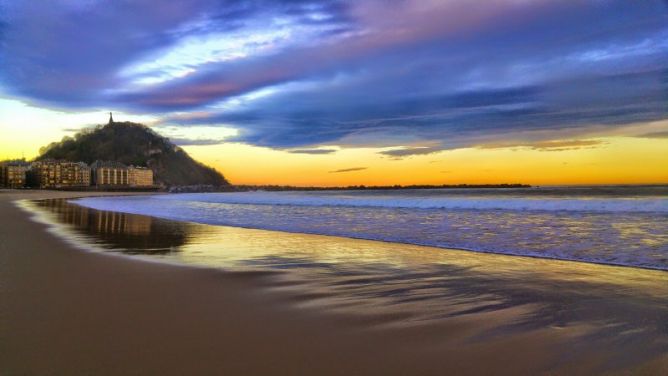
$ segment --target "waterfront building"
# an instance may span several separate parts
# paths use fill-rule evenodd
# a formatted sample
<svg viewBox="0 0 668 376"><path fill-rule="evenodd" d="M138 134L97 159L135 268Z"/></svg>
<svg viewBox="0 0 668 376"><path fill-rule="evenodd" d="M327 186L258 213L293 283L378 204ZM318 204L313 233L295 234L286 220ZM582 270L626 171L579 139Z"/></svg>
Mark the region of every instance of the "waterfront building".
<svg viewBox="0 0 668 376"><path fill-rule="evenodd" d="M91 184L91 169L86 163L82 162L78 162L79 168L79 172L77 175L77 185L82 186L90 186Z"/></svg>
<svg viewBox="0 0 668 376"><path fill-rule="evenodd" d="M129 168L120 162L110 161L101 161L97 160L91 165L93 182L96 186L128 186L128 176Z"/></svg>
<svg viewBox="0 0 668 376"><path fill-rule="evenodd" d="M35 186L43 189L48 188L81 187L89 186L91 173L89 168L84 162L72 162L49 159L47 160L37 161L32 163L31 170L32 179Z"/></svg>
<svg viewBox="0 0 668 376"><path fill-rule="evenodd" d="M8 188L23 188L26 184L26 176L27 172L30 168L30 164L22 160L18 160L14 161L7 161L0 163L0 186Z"/></svg>
<svg viewBox="0 0 668 376"><path fill-rule="evenodd" d="M146 187L153 186L153 170L143 167L130 166L128 170L128 184L133 187Z"/></svg>

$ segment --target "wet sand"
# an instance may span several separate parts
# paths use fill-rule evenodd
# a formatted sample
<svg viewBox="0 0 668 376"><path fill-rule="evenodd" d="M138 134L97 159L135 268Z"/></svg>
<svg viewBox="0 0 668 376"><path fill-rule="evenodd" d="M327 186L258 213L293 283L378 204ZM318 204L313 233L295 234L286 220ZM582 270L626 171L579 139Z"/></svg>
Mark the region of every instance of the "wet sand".
<svg viewBox="0 0 668 376"><path fill-rule="evenodd" d="M285 236L306 247L397 247L395 251L406 250L400 264L411 267L384 269L368 280L369 275L346 270L334 277L313 278L323 273L305 274L306 281L291 279L275 268L254 268L241 272L222 271L209 267L184 267L82 251L47 230L14 204L13 200L81 196L73 192L0 192L0 374L16 375L141 374L378 374L664 374L668 368L668 338L666 297L667 273L500 256L467 259L467 253L450 253L451 260L435 265L426 246L420 260L403 246L328 237ZM268 236L266 232L234 232L242 238ZM142 228L139 216L123 218L139 225L128 228ZM423 315L436 310L448 313L437 318ZM192 242L198 252L206 249L201 242ZM516 275L523 269L532 269L534 273ZM410 299L396 299L408 291ZM431 265L428 272L417 265Z"/></svg>

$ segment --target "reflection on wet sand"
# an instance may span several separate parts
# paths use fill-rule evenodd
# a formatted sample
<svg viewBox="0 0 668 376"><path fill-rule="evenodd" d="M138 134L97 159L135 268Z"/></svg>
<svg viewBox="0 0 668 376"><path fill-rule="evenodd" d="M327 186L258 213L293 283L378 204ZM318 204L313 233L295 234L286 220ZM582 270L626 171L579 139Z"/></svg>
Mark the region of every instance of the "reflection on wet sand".
<svg viewBox="0 0 668 376"><path fill-rule="evenodd" d="M35 201L30 204L38 208L46 209L51 216L60 223L70 225L71 229L75 230L77 236L91 242L104 249L114 249L129 254L168 254L176 251L187 242L192 225L185 223L166 221L145 216L130 215L116 212L87 210L81 207L69 204L66 200L55 199Z"/></svg>
<svg viewBox="0 0 668 376"><path fill-rule="evenodd" d="M462 323L473 317L496 314L489 323L472 331L466 341L473 342L524 335L539 334L565 341L560 361L569 361L595 355L601 357L604 368L617 369L636 365L668 354L668 272L469 252L335 237L297 234L169 221L142 216L93 210L68 203L62 199L23 203L67 227L63 230L72 237L103 249L188 264L237 271L259 270L276 272L267 284L272 288L290 290L297 304L379 319L375 323L392 326L432 326L451 321Z"/></svg>

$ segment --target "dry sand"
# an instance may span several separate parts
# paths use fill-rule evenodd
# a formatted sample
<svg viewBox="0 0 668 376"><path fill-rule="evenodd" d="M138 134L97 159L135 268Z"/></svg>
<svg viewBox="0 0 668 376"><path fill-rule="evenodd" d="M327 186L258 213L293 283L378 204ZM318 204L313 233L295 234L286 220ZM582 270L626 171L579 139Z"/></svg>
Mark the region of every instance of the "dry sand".
<svg viewBox="0 0 668 376"><path fill-rule="evenodd" d="M378 321L357 319L314 309L297 309L289 292L267 291L263 273L233 273L144 262L82 251L71 246L45 230L45 225L30 220L25 212L14 206L12 200L93 195L89 193L33 191L25 192L0 191L0 375L244 375L265 374L304 375L399 374L404 375L489 374L590 374L598 369L600 359L593 349L590 359L573 363L559 360L560 349L568 338L547 330L477 342L463 341L471 333L511 314L512 310L475 316L469 319L455 318L421 326L392 328L376 325ZM662 356L637 368L620 372L658 374L668 369L668 357Z"/></svg>

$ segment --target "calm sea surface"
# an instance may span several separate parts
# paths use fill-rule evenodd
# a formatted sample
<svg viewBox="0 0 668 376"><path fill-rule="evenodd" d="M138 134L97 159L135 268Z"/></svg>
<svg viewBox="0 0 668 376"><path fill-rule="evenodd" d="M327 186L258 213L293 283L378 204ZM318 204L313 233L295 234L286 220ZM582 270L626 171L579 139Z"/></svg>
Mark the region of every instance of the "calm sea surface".
<svg viewBox="0 0 668 376"><path fill-rule="evenodd" d="M157 195L135 197L83 198L71 202L90 208L153 216L160 218L209 224L313 234L320 234L494 253L580 261L668 270L668 188L660 186L643 187L569 187L518 189L461 189L295 192L254 192Z"/></svg>

